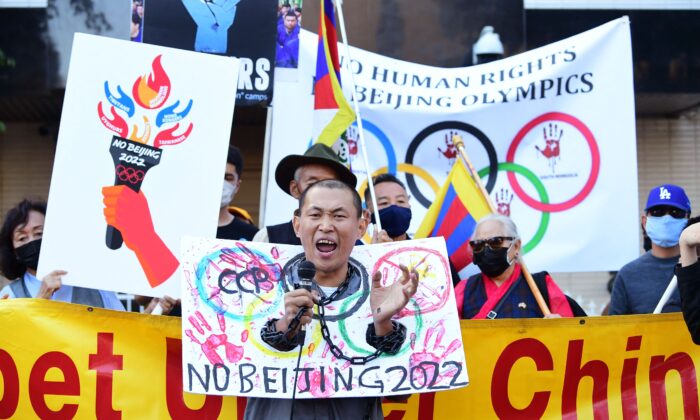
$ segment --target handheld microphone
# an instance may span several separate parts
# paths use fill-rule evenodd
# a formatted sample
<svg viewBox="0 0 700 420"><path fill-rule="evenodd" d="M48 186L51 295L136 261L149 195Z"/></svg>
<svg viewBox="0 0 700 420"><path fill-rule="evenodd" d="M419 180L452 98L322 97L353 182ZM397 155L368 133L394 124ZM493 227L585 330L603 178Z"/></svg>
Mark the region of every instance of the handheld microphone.
<svg viewBox="0 0 700 420"><path fill-rule="evenodd" d="M310 292L313 290L313 286L316 270L315 266L311 261L305 260L299 264L297 271L298 275L298 281L295 285L295 289L302 288ZM305 340L306 326L303 324L297 336L297 340L302 346ZM301 308L300 312L303 314L306 310L311 310L311 308Z"/></svg>

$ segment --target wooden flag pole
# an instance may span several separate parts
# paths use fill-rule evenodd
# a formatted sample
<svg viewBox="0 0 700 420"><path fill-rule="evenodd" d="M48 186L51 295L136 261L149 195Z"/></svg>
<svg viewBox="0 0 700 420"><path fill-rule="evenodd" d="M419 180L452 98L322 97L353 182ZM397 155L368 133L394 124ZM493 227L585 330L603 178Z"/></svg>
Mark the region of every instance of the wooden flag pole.
<svg viewBox="0 0 700 420"><path fill-rule="evenodd" d="M478 174L475 170L466 152L463 140L458 134L454 134L452 138L453 143L458 150L461 158L470 173L471 176L485 198L492 213L496 213L496 209ZM518 258L522 272L531 291L540 309L545 316L551 315L551 312L526 265L522 256Z"/></svg>
<svg viewBox="0 0 700 420"><path fill-rule="evenodd" d="M362 119L358 102L355 93L355 86L354 75L350 66L351 58L349 46L346 33L342 8L342 0L334 0L338 13L338 21L342 35L345 53L344 65L350 77L350 81L351 95L358 127L358 141L362 154L367 176L367 181L375 217L376 227L378 231L382 230L378 207L374 188L371 175L372 171L369 162L364 137L364 133ZM323 7L323 0L321 0L321 7Z"/></svg>

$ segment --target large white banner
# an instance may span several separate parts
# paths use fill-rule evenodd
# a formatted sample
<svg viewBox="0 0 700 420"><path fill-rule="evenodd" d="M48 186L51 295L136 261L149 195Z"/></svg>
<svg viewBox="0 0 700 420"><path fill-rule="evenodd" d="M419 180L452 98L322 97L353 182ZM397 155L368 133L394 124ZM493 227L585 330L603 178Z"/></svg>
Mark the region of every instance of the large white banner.
<svg viewBox="0 0 700 420"><path fill-rule="evenodd" d="M262 341L261 330L268 319L284 317L284 295L298 279L297 266L305 260L302 246L216 240L185 237L182 242L183 380L185 392L291 399L296 382L296 398L324 398L374 396L437 391L467 386L468 380L457 312L444 240L437 238L354 247L350 260L351 274L335 299L323 306L315 305L313 322L307 327L304 345L287 352L279 351ZM400 263L416 271L421 278L416 293L393 319L407 327L406 339L396 355L381 353L375 358L375 349L366 342L367 325L373 321L369 298L372 273L382 272L382 286L391 285L401 277Z"/></svg>
<svg viewBox="0 0 700 420"><path fill-rule="evenodd" d="M233 113L239 61L234 59L77 33L74 41L59 134L38 272L39 279L52 270L66 270L65 284L154 296L180 295L177 254L181 235L190 234L214 237Z"/></svg>
<svg viewBox="0 0 700 420"><path fill-rule="evenodd" d="M638 255L637 173L633 86L629 19L621 18L576 36L506 59L473 67L446 69L410 63L351 48L353 70L372 170L390 171L404 180L411 196L413 215L410 232L415 231L458 155L451 134L461 135L473 164L479 171L500 213L512 216L519 228L530 268L557 272L614 270ZM277 163L287 154L301 154L309 145L312 131L313 83L317 37L312 33L302 32L298 83L276 83L268 179L272 179ZM290 220L295 202L272 184L267 190L264 221L267 225ZM362 181L365 172L357 142L357 130L355 126L334 147L347 160ZM348 97L349 74L342 73L342 81Z"/></svg>

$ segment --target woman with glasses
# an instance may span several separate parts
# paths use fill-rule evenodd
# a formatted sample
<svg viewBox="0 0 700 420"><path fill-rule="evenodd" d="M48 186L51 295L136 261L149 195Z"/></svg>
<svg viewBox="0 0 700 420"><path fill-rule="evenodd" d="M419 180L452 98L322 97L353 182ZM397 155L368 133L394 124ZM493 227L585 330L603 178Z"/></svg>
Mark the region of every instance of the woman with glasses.
<svg viewBox="0 0 700 420"><path fill-rule="evenodd" d="M463 319L528 318L544 317L522 273L518 260L522 251L520 238L515 225L511 219L503 215L493 214L483 218L478 222L470 244L473 252L473 261L482 272L459 283L455 289L458 311ZM584 312L577 303L566 296L546 272L533 273L533 278L550 309L553 317L586 316Z"/></svg>

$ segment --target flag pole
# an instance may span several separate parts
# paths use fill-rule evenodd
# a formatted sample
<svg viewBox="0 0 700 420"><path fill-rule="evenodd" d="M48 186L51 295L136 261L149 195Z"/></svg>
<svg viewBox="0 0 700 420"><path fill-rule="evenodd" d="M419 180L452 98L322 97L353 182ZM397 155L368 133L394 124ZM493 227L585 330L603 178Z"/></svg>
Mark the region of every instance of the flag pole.
<svg viewBox="0 0 700 420"><path fill-rule="evenodd" d="M378 207L374 188L371 175L373 172L370 167L364 137L364 133L362 119L358 102L355 93L355 86L354 75L350 66L351 59L349 46L347 38L342 7L342 0L334 0L338 13L338 20L341 31L345 53L344 65L350 77L350 83L351 95L358 127L358 142L362 152L363 160L367 175L367 181L375 217L376 225L376 229L382 230ZM321 0L321 6L323 7L323 0Z"/></svg>
<svg viewBox="0 0 700 420"><path fill-rule="evenodd" d="M456 147L462 160L467 167L470 174L486 200L492 213L496 213L496 209L489 195L482 182L480 177L473 166L466 152L463 140L458 134L454 134L452 138L453 143ZM519 259L519 261L523 274L530 289L540 309L545 316L550 315L551 312L526 265L522 256Z"/></svg>

